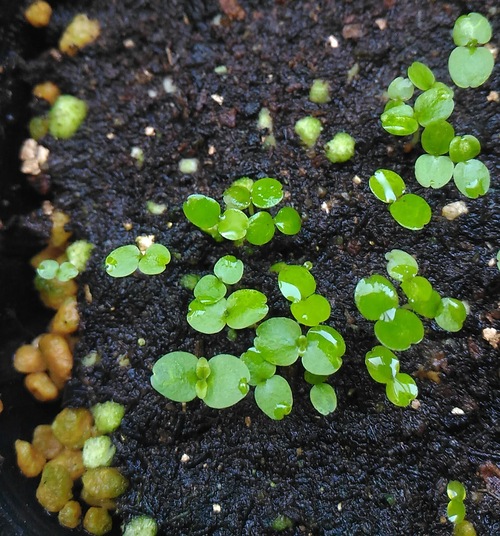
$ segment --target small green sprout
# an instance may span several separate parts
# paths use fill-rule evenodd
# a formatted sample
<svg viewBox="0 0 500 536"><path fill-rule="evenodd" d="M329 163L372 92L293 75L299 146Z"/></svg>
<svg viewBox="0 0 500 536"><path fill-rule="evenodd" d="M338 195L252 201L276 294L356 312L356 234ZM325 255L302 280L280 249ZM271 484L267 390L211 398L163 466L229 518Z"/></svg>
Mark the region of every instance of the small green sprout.
<svg viewBox="0 0 500 536"><path fill-rule="evenodd" d="M324 382L313 385L310 391L310 399L313 406L320 414L325 416L334 412L337 406L337 398L335 390L331 385Z"/></svg>
<svg viewBox="0 0 500 536"><path fill-rule="evenodd" d="M242 262L233 256L225 256L218 260L214 267L214 275L204 275L196 284L193 291L195 299L189 305L187 320L191 327L203 333L210 334L219 332L227 325L233 329L244 329L256 323L266 316L268 309L266 296L257 290L249 289L241 289L234 292L226 298L227 290L226 284L235 284L239 282L242 276L244 267Z"/></svg>
<svg viewBox="0 0 500 536"><path fill-rule="evenodd" d="M414 111L412 107L403 103L402 101L389 101L384 110L381 116L381 120L382 126L388 133L399 136L406 136L414 133L418 130L419 125L415 117Z"/></svg>
<svg viewBox="0 0 500 536"><path fill-rule="evenodd" d="M349 161L354 156L355 148L355 139L347 133L343 132L339 132L324 146L326 158L333 163L341 163Z"/></svg>
<svg viewBox="0 0 500 536"><path fill-rule="evenodd" d="M101 434L109 434L116 430L120 425L125 413L125 409L123 405L113 401L108 401L96 404L91 408L91 412L94 418L95 427Z"/></svg>
<svg viewBox="0 0 500 536"><path fill-rule="evenodd" d="M323 129L321 122L319 119L311 116L307 116L297 121L294 128L295 132L300 138L302 143L308 148L313 147L316 143Z"/></svg>
<svg viewBox="0 0 500 536"><path fill-rule="evenodd" d="M466 161L457 163L453 172L453 176L455 184L460 192L466 197L474 199L485 194L488 190L490 185L490 174L488 169L483 163L476 159L470 159Z"/></svg>
<svg viewBox="0 0 500 536"><path fill-rule="evenodd" d="M448 65L450 75L453 81L457 86L465 88L471 87L475 88L483 84L491 75L494 65L494 57L488 48L480 46L488 43L492 36L492 29L488 20L482 15L478 13L470 13L457 18L453 30L453 39L456 47L450 54Z"/></svg>
<svg viewBox="0 0 500 536"><path fill-rule="evenodd" d="M407 71L408 77L415 87L423 91L426 91L432 88L435 82L435 77L432 71L429 67L422 63L417 61L410 66Z"/></svg>
<svg viewBox="0 0 500 536"><path fill-rule="evenodd" d="M71 138L75 134L87 115L88 108L85 102L71 95L61 95L56 100L49 113L49 133L56 138L63 139Z"/></svg>
<svg viewBox="0 0 500 536"><path fill-rule="evenodd" d="M105 268L108 275L116 278L125 277L134 273L137 269L146 275L156 275L162 273L171 259L171 255L168 248L160 244L153 243L143 251L138 247L134 245L129 245L121 246L112 251L106 258L105 263Z"/></svg>
<svg viewBox="0 0 500 536"><path fill-rule="evenodd" d="M436 312L435 320L438 325L443 329L450 332L456 332L461 330L467 315L467 311L463 303L459 300L452 298L442 298Z"/></svg>
<svg viewBox="0 0 500 536"><path fill-rule="evenodd" d="M269 417L274 420L281 420L291 412L293 404L293 397L291 389L287 381L282 376L274 375L272 377L256 385L254 393L255 401L259 408Z"/></svg>
<svg viewBox="0 0 500 536"><path fill-rule="evenodd" d="M41 262L37 268L37 274L43 279L48 280L52 280L56 279L62 282L66 282L74 278L79 274L79 270L70 262L66 261L59 264L59 261L48 259Z"/></svg>
<svg viewBox="0 0 500 536"><path fill-rule="evenodd" d="M419 95L415 101L414 108L415 116L421 126L425 127L435 121L442 120L446 120L452 113L454 108L453 91L448 87L443 84L439 86L435 83L434 86Z"/></svg>
<svg viewBox="0 0 500 536"><path fill-rule="evenodd" d="M451 159L447 156L435 156L428 154L423 154L415 161L415 176L418 182L423 186L438 189L447 184L452 178L454 169L454 165Z"/></svg>
<svg viewBox="0 0 500 536"><path fill-rule="evenodd" d="M152 518L146 515L143 515L132 518L122 529L123 531L123 536L156 536L158 531L158 527L156 521Z"/></svg>
<svg viewBox="0 0 500 536"><path fill-rule="evenodd" d="M314 103L319 104L325 104L331 101L330 91L330 85L328 81L320 79L315 79L310 89L309 96L309 100Z"/></svg>
<svg viewBox="0 0 500 536"><path fill-rule="evenodd" d="M447 486L447 493L449 500L447 507L447 517L454 525L453 536L476 536L476 532L474 526L469 521L465 520L466 512L464 501L466 497L466 490L462 483L458 481L450 481Z"/></svg>
<svg viewBox="0 0 500 536"><path fill-rule="evenodd" d="M284 195L281 183L275 179L267 177L254 181L246 176L235 181L224 191L223 198L227 208L224 212L217 201L209 197L198 194L189 196L183 206L183 210L188 220L205 232L218 240L225 238L239 243L245 239L253 245L262 245L268 243L273 237L276 229L285 234L295 234L300 231L301 223L300 217L296 210L291 207L284 207L280 209L274 218L266 210L276 206L282 200ZM248 215L243 211L248 210Z"/></svg>
<svg viewBox="0 0 500 536"><path fill-rule="evenodd" d="M227 354L220 354L208 360L203 357L199 358L188 352L176 351L164 355L154 364L151 382L154 389L167 398L177 402L188 402L197 397L203 400L207 406L219 409L228 407L237 403L245 397L249 390L248 383L250 373L244 362L235 356Z"/></svg>
<svg viewBox="0 0 500 536"><path fill-rule="evenodd" d="M113 444L109 436L103 435L104 436L92 437L86 440L83 446L82 456L83 460L83 464L85 468L109 467L111 464L117 449Z"/></svg>
<svg viewBox="0 0 500 536"><path fill-rule="evenodd" d="M79 272L83 272L85 270L92 251L96 247L88 241L82 240L78 240L69 245L66 250L66 254L68 258L68 260Z"/></svg>

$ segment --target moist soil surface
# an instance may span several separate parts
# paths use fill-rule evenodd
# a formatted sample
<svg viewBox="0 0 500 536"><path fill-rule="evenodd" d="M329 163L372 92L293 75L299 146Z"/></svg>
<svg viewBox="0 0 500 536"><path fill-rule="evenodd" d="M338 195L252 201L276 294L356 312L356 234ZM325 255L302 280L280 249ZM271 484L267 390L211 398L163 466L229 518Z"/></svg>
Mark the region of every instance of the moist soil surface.
<svg viewBox="0 0 500 536"><path fill-rule="evenodd" d="M65 142L46 137L41 142L50 149L48 179L54 205L71 215L73 235L96 245L88 270L80 276L81 337L76 349L74 377L65 391L64 405L87 406L113 398L128 408L121 429L113 436L118 449L116 463L130 480L129 489L119 502L119 514L126 520L142 512L156 518L164 535L274 535L273 521L284 515L291 521L285 535L450 535L453 526L445 520L447 481L461 480L468 490L467 515L481 536L500 534L500 505L494 479L480 477L484 463L500 464L499 355L482 336L483 328L498 328L499 275L491 261L499 247L498 174L498 102L486 99L498 85L498 69L485 85L475 90L456 90L452 122L458 134L472 133L482 141L481 159L491 171L494 186L485 197L466 201L469 212L451 222L440 216L443 205L464 199L452 183L439 190L423 190L414 180L413 163L422 150L384 132L379 123L386 86L417 59L430 65L439 80L449 83L446 60L453 47L450 31L458 15L478 9L477 3L421 0L281 1L125 1L57 4L50 27L39 32L42 48L26 60L20 75L26 85L49 79L89 103L89 115L77 134ZM246 263L242 286L265 292L272 316L289 316L289 308L268 268L278 261L299 264L311 260L319 291L333 305L329 323L343 334L347 347L342 368L330 380L338 395L338 409L324 418L313 409L300 365L282 371L295 393L293 410L283 421L272 421L256 407L251 393L235 407L215 411L196 401L183 406L161 397L149 384L153 364L166 352L184 350L208 357L221 353L239 355L252 345L254 330L243 330L231 341L226 330L209 336L194 332L185 319L192 293L180 285L182 275L210 273L218 257L232 253ZM384 253L396 247L415 255L421 272L441 295L463 299L471 310L462 332L446 333L432 321L425 321L425 339L400 355L401 370L417 376L418 407L401 409L387 401L383 386L370 380L363 355L374 346L373 324L360 317L352 298L358 279L385 270ZM278 178L286 190L285 203L298 209L304 221L298 236L278 235L265 247L238 247L227 241L218 243L186 221L181 202L193 192L220 198L226 186L241 176ZM368 179L377 168L391 168L404 177L411 192L423 195L433 209L432 221L420 232L401 229L368 189ZM175 254L163 275L112 279L102 269L107 252L144 234L153 234ZM103 30L97 42L73 57L55 58L50 51L64 27L80 10L99 20ZM356 140L356 156L346 164L332 165L320 149L338 131L348 131ZM292 130L296 121L308 114L321 118L324 128L316 149L305 151ZM277 146L264 149L256 121L261 107L270 109ZM316 77L330 81L332 101L318 106L308 100L309 87ZM201 166L195 175L184 175L177 169L180 158L198 158ZM154 216L146 209L147 200L167 205L164 214ZM83 367L82 357L97 351L101 361L93 367ZM131 155L133 146L143 150L142 168ZM166 76L177 87L173 94L164 90ZM485 15L497 2L486 0L480 8ZM42 104L32 101L33 114L42 112ZM228 74L216 74L215 67L224 65Z"/></svg>

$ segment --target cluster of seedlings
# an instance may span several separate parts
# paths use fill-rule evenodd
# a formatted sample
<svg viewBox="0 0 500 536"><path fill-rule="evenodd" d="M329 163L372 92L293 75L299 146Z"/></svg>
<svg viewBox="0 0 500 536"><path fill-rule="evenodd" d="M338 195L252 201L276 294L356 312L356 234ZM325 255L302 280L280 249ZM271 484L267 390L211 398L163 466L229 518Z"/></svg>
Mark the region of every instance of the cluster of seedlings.
<svg viewBox="0 0 500 536"><path fill-rule="evenodd" d="M381 116L382 127L391 134L398 136L413 135L413 144L419 140L425 153L415 161L415 178L422 187L441 188L453 179L457 188L464 196L474 199L485 194L490 187L490 173L484 164L476 158L481 150L479 139L471 135L457 135L452 125L447 121L454 109L454 92L450 87L436 79L429 66L417 61L408 68L406 78L400 76L393 80L387 90L389 99ZM493 56L489 49L477 45L489 42L491 35L491 25L485 17L475 12L457 19L453 32L453 40L458 46L451 54L449 60L449 73L458 87L477 87L486 81L493 69ZM378 199L388 204L391 215L401 226L413 230L421 229L431 220L431 209L423 198L415 194L406 194L406 184L395 171L380 169L370 178L370 189ZM409 102L414 96L415 90L422 91L411 106Z"/></svg>

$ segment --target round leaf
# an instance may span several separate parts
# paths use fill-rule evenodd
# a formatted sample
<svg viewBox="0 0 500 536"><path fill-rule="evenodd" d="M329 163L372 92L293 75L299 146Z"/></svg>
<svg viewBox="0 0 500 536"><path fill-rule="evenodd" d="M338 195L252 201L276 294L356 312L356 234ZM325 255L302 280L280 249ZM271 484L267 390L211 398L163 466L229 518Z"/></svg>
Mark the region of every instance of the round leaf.
<svg viewBox="0 0 500 536"><path fill-rule="evenodd" d="M429 67L422 63L417 61L413 63L408 69L408 76L412 83L419 89L425 91L431 88L435 82L435 77L433 73Z"/></svg>
<svg viewBox="0 0 500 536"><path fill-rule="evenodd" d="M334 388L328 384L324 383L313 385L310 391L310 400L315 409L321 414L325 416L335 411L337 404L337 397Z"/></svg>
<svg viewBox="0 0 500 536"><path fill-rule="evenodd" d="M437 292L433 290L429 298L425 301L418 301L410 300L410 306L413 311L418 314L427 318L431 319L435 317L441 304L441 297Z"/></svg>
<svg viewBox="0 0 500 536"><path fill-rule="evenodd" d="M410 254L398 249L394 249L385 254L385 259L388 261L387 266L387 273L394 279L401 281L414 277L418 272L418 266L417 262Z"/></svg>
<svg viewBox="0 0 500 536"><path fill-rule="evenodd" d="M209 360L210 374L206 380L207 388L206 394L203 400L207 406L218 409L229 407L237 403L245 397L248 392L248 381L250 377L250 373L245 363L235 356L227 354L220 354Z"/></svg>
<svg viewBox="0 0 500 536"><path fill-rule="evenodd" d="M241 184L237 184L233 183L229 188L224 191L223 198L225 204L227 208L233 208L243 210L250 206L251 202L251 192L248 188Z"/></svg>
<svg viewBox="0 0 500 536"><path fill-rule="evenodd" d="M170 251L162 244L152 244L139 259L138 267L141 272L147 275L156 275L163 272L171 259Z"/></svg>
<svg viewBox="0 0 500 536"><path fill-rule="evenodd" d="M395 405L401 407L406 407L415 399L418 394L418 389L413 378L407 374L401 373L397 373L394 379L390 381L386 384L386 394L389 400Z"/></svg>
<svg viewBox="0 0 500 536"><path fill-rule="evenodd" d="M298 212L294 208L290 207L282 207L278 212L274 218L274 222L277 229L282 233L286 235L295 235L300 231L301 227L301 218Z"/></svg>
<svg viewBox="0 0 500 536"><path fill-rule="evenodd" d="M466 309L463 303L459 300L452 298L442 298L440 306L438 308L435 318L436 323L443 329L450 332L458 332L462 327L467 315Z"/></svg>
<svg viewBox="0 0 500 536"><path fill-rule="evenodd" d="M74 278L78 275L79 271L71 262L65 261L59 267L57 273L57 279L62 282L66 282Z"/></svg>
<svg viewBox="0 0 500 536"><path fill-rule="evenodd" d="M406 186L402 178L396 173L390 170L384 169L378 169L369 180L369 186L373 194L381 201L385 203L393 203L404 193Z"/></svg>
<svg viewBox="0 0 500 536"><path fill-rule="evenodd" d="M447 486L447 494L449 499L452 500L457 499L455 500L463 501L466 496L466 492L465 488L461 482L457 481L450 481Z"/></svg>
<svg viewBox="0 0 500 536"><path fill-rule="evenodd" d="M485 47L472 48L466 47L456 47L449 56L448 65L449 73L454 83L458 86L464 88L470 87L475 88L483 84L489 77L493 71L494 63L494 59L492 53Z"/></svg>
<svg viewBox="0 0 500 536"><path fill-rule="evenodd" d="M390 281L381 275L376 274L366 278L361 279L356 286L354 296L356 305L361 314L367 319L372 321L380 319L384 313L398 307L399 301L397 293Z"/></svg>
<svg viewBox="0 0 500 536"><path fill-rule="evenodd" d="M190 325L196 330L202 333L211 334L219 332L225 327L226 323L225 319L226 313L226 299L222 299L214 304L204 304L197 300L193 300L189 305L187 320Z"/></svg>
<svg viewBox="0 0 500 536"><path fill-rule="evenodd" d="M463 521L465 517L466 512L465 510L465 506L462 500L456 499L452 499L447 506L447 516L451 523L457 524Z"/></svg>
<svg viewBox="0 0 500 536"><path fill-rule="evenodd" d="M419 230L429 223L432 215L431 209L427 202L420 196L413 194L406 194L390 205L389 209L392 216L401 226L411 230Z"/></svg>
<svg viewBox="0 0 500 536"><path fill-rule="evenodd" d="M154 389L167 398L174 401L181 402L187 402L193 400L196 396L196 384L198 380L196 373L196 368L198 360L193 354L180 351L176 351L164 355L157 361L153 367L151 379L151 383Z"/></svg>
<svg viewBox="0 0 500 536"><path fill-rule="evenodd" d="M453 111L454 107L454 102L451 90L443 85L436 85L421 94L415 101L415 114L418 121L424 127L434 121L447 119Z"/></svg>
<svg viewBox="0 0 500 536"><path fill-rule="evenodd" d="M418 130L418 123L414 116L414 111L412 107L408 105L403 104L386 109L382 114L381 119L382 127L388 132L393 135L404 136L412 134Z"/></svg>
<svg viewBox="0 0 500 536"><path fill-rule="evenodd" d="M219 278L214 275L206 275L201 278L196 285L193 292L196 299L201 303L207 305L216 303L220 300L225 297L227 290L226 286L221 282Z"/></svg>
<svg viewBox="0 0 500 536"><path fill-rule="evenodd" d="M429 281L425 277L417 276L402 282L401 287L410 302L425 302L430 299L433 291L432 286Z"/></svg>
<svg viewBox="0 0 500 536"><path fill-rule="evenodd" d="M424 328L422 323L418 317L412 312L408 310L400 308L395 310L393 315L387 315L387 318L377 321L374 327L375 334L380 343L392 350L399 351L407 350L413 344L417 344L423 339L424 333Z"/></svg>
<svg viewBox="0 0 500 536"><path fill-rule="evenodd" d="M313 294L300 301L292 303L290 308L292 314L297 321L298 322L306 326L316 326L316 325L326 321L330 316L331 312L331 306L327 299L318 294Z"/></svg>
<svg viewBox="0 0 500 536"><path fill-rule="evenodd" d="M262 245L268 243L273 238L275 231L274 221L271 215L267 212L261 211L250 217L248 221L248 228L246 236L247 241L254 245Z"/></svg>
<svg viewBox="0 0 500 536"><path fill-rule="evenodd" d="M458 46L475 46L478 44L484 44L490 41L492 34L492 28L487 18L478 13L474 12L458 17L454 24L453 33L453 41Z"/></svg>
<svg viewBox="0 0 500 536"><path fill-rule="evenodd" d="M254 340L254 346L263 355L266 360L275 365L282 366L286 366L290 365L296 361L299 355L298 346L298 341L302 334L302 331L298 323L286 317L276 317L268 320L259 325L256 331L257 336Z"/></svg>
<svg viewBox="0 0 500 536"><path fill-rule="evenodd" d="M254 386L266 380L274 375L276 371L276 366L265 360L263 356L259 351L252 347L244 353L242 354L241 359L246 365L250 373L250 378L248 382L250 385Z"/></svg>
<svg viewBox="0 0 500 536"><path fill-rule="evenodd" d="M427 154L419 156L415 163L415 175L418 182L425 187L440 188L449 182L453 174L454 165L450 158L446 156L434 156Z"/></svg>
<svg viewBox="0 0 500 536"><path fill-rule="evenodd" d="M219 203L215 200L209 197L199 194L194 194L189 196L183 205L183 211L188 220L192 222L196 226L202 229L210 229L218 224L221 211Z"/></svg>
<svg viewBox="0 0 500 536"><path fill-rule="evenodd" d="M421 143L424 150L428 153L434 155L442 155L448 152L449 146L455 134L453 126L445 120L437 120L428 124L424 129L421 136Z"/></svg>
<svg viewBox="0 0 500 536"><path fill-rule="evenodd" d="M488 169L481 161L474 159L457 163L454 169L453 176L455 184L460 192L467 197L474 199L485 194L488 190L490 185L490 174Z"/></svg>
<svg viewBox="0 0 500 536"><path fill-rule="evenodd" d="M374 346L374 348L365 355L365 364L370 375L376 382L385 384L393 380L399 371L400 363L396 355L390 350L384 346Z"/></svg>
<svg viewBox="0 0 500 536"><path fill-rule="evenodd" d="M278 285L281 292L288 301L297 302L306 298L314 293L316 289L316 282L314 278L310 273L308 269L303 266L293 265L284 265L286 266L279 271L278 280Z"/></svg>
<svg viewBox="0 0 500 536"><path fill-rule="evenodd" d="M293 397L291 389L287 381L279 375L275 375L264 382L257 385L254 394L257 405L267 416L274 420L280 420L290 413L293 405Z"/></svg>
<svg viewBox="0 0 500 536"><path fill-rule="evenodd" d="M237 329L242 329L250 326L262 320L266 315L269 309L267 305L267 297L262 293L256 290L250 289L244 289L233 292L227 299L227 311L226 322L230 328Z"/></svg>
<svg viewBox="0 0 500 536"><path fill-rule="evenodd" d="M479 140L475 136L469 135L465 135L463 136L456 136L451 140L449 148L449 156L452 161L456 163L459 162L463 162L474 158L481 152L481 146Z"/></svg>
<svg viewBox="0 0 500 536"><path fill-rule="evenodd" d="M283 196L282 186L280 182L273 178L264 178L258 180L253 184L252 193L252 202L256 207L264 209L270 208L276 205L282 200Z"/></svg>
<svg viewBox="0 0 500 536"><path fill-rule="evenodd" d="M315 326L308 331L307 336L307 344L306 349L302 356L302 363L305 369L311 373L317 375L329 375L335 373L343 363L341 358L344 354L346 349L345 343L343 337L334 329L328 326Z"/></svg>
<svg viewBox="0 0 500 536"><path fill-rule="evenodd" d="M139 248L133 244L119 247L114 250L106 257L105 264L106 273L113 277L124 277L130 275L137 269L141 255Z"/></svg>
<svg viewBox="0 0 500 536"><path fill-rule="evenodd" d="M396 100L400 100L405 101L409 100L413 95L415 87L409 78L397 77L390 84L388 88L388 94L389 98Z"/></svg>
<svg viewBox="0 0 500 536"><path fill-rule="evenodd" d="M218 230L220 235L229 240L235 241L244 238L246 234L248 226L248 217L241 210L235 209L228 209L219 217Z"/></svg>
<svg viewBox="0 0 500 536"><path fill-rule="evenodd" d="M240 281L244 270L244 265L242 261L231 255L227 255L220 258L216 263L214 267L214 274L224 283L230 285L235 284Z"/></svg>
<svg viewBox="0 0 500 536"><path fill-rule="evenodd" d="M51 259L48 259L41 261L37 268L37 272L40 277L47 280L50 280L55 278L58 272L59 268L59 263L55 260Z"/></svg>

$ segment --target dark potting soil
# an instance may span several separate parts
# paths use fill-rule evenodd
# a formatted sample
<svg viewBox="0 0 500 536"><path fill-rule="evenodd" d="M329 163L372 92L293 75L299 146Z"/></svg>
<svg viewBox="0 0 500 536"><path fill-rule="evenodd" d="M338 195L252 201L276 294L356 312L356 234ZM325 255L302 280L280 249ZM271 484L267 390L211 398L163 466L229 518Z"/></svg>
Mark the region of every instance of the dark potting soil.
<svg viewBox="0 0 500 536"><path fill-rule="evenodd" d="M480 535L500 534L500 504L478 474L482 463L500 463L499 355L482 337L483 328L498 327L499 279L497 268L488 264L499 248L498 175L498 103L486 98L498 85L498 68L483 88L457 91L453 123L458 134L472 133L482 141L481 159L492 173L493 187L484 198L466 201L469 213L449 222L440 215L443 205L463 198L452 184L435 191L423 190L413 178L412 166L421 149L405 153L404 142L383 132L378 121L387 84L416 60L427 62L439 79L448 82L447 57L453 46L449 31L458 15L479 9L475 2L442 2L426 0L280 1L125 0L109 2L65 2L56 6L53 21L43 35L47 48L29 60L21 76L29 85L47 79L89 103L89 115L77 134L68 141L42 140L51 151L49 176L55 205L71 215L74 235L96 244L89 268L79 280L88 287L87 298L81 290L82 335L76 351L77 365L63 403L78 406L113 399L128 407L123 425L114 438L118 448L116 462L131 482L118 507L125 521L141 512L157 518L163 535L273 535L272 520L285 515L292 523L282 534L347 535L449 535L452 525L444 521L447 481L460 480L468 489L467 514ZM209 274L217 258L232 253L246 262L243 285L266 293L272 316L290 316L269 266L276 262L300 263L311 260L319 291L333 304L330 323L344 335L348 349L341 370L330 379L338 394L338 410L328 417L320 417L311 406L299 364L283 372L294 391L294 411L282 421L272 421L258 410L251 395L232 408L217 412L196 401L184 407L163 398L150 387L151 367L162 354L179 349L210 357L219 353L240 354L252 344L253 330L245 330L232 342L225 331L213 336L196 333L184 320L192 294L179 285L182 274ZM400 355L403 372L439 369L441 383L418 379L420 408L398 408L387 402L383 387L369 379L363 355L374 345L373 324L361 318L353 302L353 290L360 277L385 271L384 253L398 247L415 255L422 273L440 294L465 300L471 310L462 332L450 334L427 320L425 341ZM260 248L217 243L185 221L181 202L192 192L218 197L235 178L274 176L285 185L287 200L303 215L303 229L297 237L276 236L271 243ZM378 168L392 168L406 178L410 191L423 195L433 209L433 219L422 232L402 230L369 191L368 178ZM102 263L109 250L149 233L177 254L162 276L113 279L105 274ZM97 42L73 58L54 59L49 50L71 18L81 10L100 20L103 30ZM337 166L327 162L320 147L338 131L348 131L357 141L355 159ZM320 118L325 126L316 151L304 151L293 132L295 121L309 113ZM268 107L274 120L275 149L263 149L256 123L260 108ZM308 89L316 77L330 81L333 100L324 106L310 103ZM200 172L190 176L178 172L180 158L199 158ZM100 364L86 369L79 361L92 351L101 356ZM151 215L145 207L148 200L167 205L164 215ZM144 150L144 164L140 169L131 154L133 146ZM178 91L166 94L164 77L170 77ZM480 7L484 14L497 3L489 0ZM215 74L214 67L227 66L227 75ZM357 65L358 73L348 80L348 71Z"/></svg>

